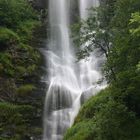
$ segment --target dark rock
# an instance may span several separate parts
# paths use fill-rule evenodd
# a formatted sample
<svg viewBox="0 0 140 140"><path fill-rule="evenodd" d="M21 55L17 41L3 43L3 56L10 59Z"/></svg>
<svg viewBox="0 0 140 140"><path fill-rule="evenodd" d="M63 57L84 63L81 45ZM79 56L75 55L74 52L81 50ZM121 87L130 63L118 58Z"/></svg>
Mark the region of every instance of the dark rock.
<svg viewBox="0 0 140 140"><path fill-rule="evenodd" d="M39 10L40 9L45 9L47 6L47 0L28 0L33 6L34 8Z"/></svg>
<svg viewBox="0 0 140 140"><path fill-rule="evenodd" d="M93 96L93 88L89 88L91 89L88 89L82 93L80 101L81 101L81 105L82 104L86 101L92 96Z"/></svg>

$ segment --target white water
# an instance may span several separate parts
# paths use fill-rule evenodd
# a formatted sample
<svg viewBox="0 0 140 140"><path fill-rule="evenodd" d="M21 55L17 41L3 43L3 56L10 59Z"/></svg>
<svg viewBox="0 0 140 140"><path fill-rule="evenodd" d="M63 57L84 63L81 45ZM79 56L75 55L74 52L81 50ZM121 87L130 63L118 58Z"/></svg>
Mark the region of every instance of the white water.
<svg viewBox="0 0 140 140"><path fill-rule="evenodd" d="M71 43L69 30L70 22L70 8L71 0L49 0L49 20L50 30L49 34L50 34L49 42L48 47L49 45L49 50L45 52L47 62L48 72L48 77L47 81L49 82L49 87L46 95L44 113L44 127L43 140L62 140L65 132L67 128L73 124L74 119L78 112L81 104L81 97L84 93L89 92L95 93L104 87L102 87L95 84L101 77L101 75L98 71L98 59L94 55L90 56L89 62L83 60L78 63L76 61L75 52L73 51L73 47ZM81 18L86 18L87 14L86 9L90 6L96 6L95 0L81 0L79 6ZM79 71L76 70L79 69Z"/></svg>
<svg viewBox="0 0 140 140"><path fill-rule="evenodd" d="M86 19L88 16L88 10L92 7L97 7L99 5L99 1L97 0L79 0L79 4L80 14L81 19Z"/></svg>
<svg viewBox="0 0 140 140"><path fill-rule="evenodd" d="M95 94L106 86L105 84L101 86L96 83L102 78L102 76L99 70L100 68L99 64L102 63L103 59L104 58L100 59L96 55L96 51L89 55L87 62L86 60L82 60L79 62L80 70L80 78L81 88L83 93L84 99L86 99ZM91 7L97 7L99 5L99 1L97 0L79 0L79 6L80 16L82 20L86 20L88 17L88 12ZM88 42L86 42L85 45L88 44ZM84 47L84 45L80 47Z"/></svg>

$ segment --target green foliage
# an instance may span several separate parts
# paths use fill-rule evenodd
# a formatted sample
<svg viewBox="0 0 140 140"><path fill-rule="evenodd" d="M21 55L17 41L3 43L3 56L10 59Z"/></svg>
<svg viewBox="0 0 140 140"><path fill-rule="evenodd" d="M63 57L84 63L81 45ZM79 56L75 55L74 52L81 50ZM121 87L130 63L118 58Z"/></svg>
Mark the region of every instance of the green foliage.
<svg viewBox="0 0 140 140"><path fill-rule="evenodd" d="M21 95L25 95L30 93L34 90L36 89L34 85L28 84L29 85L24 85L20 86L17 90L17 93Z"/></svg>
<svg viewBox="0 0 140 140"><path fill-rule="evenodd" d="M3 49L1 48L7 49L5 47L12 45L16 45L19 41L19 37L16 33L11 30L7 28L0 27L0 48Z"/></svg>
<svg viewBox="0 0 140 140"><path fill-rule="evenodd" d="M137 71L140 72L140 61L137 65Z"/></svg>
<svg viewBox="0 0 140 140"><path fill-rule="evenodd" d="M68 130L65 136L64 135L64 140L91 140L93 139L92 135L94 130L95 125L93 121L94 120L86 120L88 121L83 121L79 123L78 123L75 125L70 129L68 129Z"/></svg>
<svg viewBox="0 0 140 140"><path fill-rule="evenodd" d="M42 129L40 124L34 123L34 119L40 121L42 118L38 115L41 115L41 111L38 109L42 108L41 97L37 97L40 95L35 95L37 89L36 84L39 79L39 70L40 58L41 60L40 54L38 50L32 46L33 33L35 28L41 24L38 20L38 14L36 10L31 6L27 0L0 0L0 113L0 140L21 140L30 139L30 136L35 136L37 137L41 135Z"/></svg>
<svg viewBox="0 0 140 140"><path fill-rule="evenodd" d="M75 124L76 123L80 121L84 121L84 120L92 118L95 114L96 109L97 110L100 110L106 102L108 102L111 98L110 94L110 90L109 88L105 90L102 90L100 93L99 92L97 96L94 96L94 98L89 99L89 101L84 104L81 108L79 113L75 120Z"/></svg>
<svg viewBox="0 0 140 140"><path fill-rule="evenodd" d="M101 139L108 140L113 140L111 139L118 140L126 140L134 136L131 135L133 135L132 130L134 126L133 126L135 122L135 114L132 112L128 112L127 107L124 105L118 102L111 100L103 106L101 110L95 115L96 127L95 132L96 130L96 139L103 140Z"/></svg>
<svg viewBox="0 0 140 140"><path fill-rule="evenodd" d="M40 55L37 50L36 50L27 44L29 44L32 37L33 30L37 25L38 27L39 23L37 19L37 13L31 6L27 1L21 0L1 0L0 3L0 10L1 8L0 15L0 49L5 51L0 54L1 59L0 60L0 69L1 75L6 75L20 79L24 77L26 75L32 75L37 69L36 63L37 64L39 63Z"/></svg>
<svg viewBox="0 0 140 140"><path fill-rule="evenodd" d="M140 125L139 120L136 119L135 114L134 112L129 112L128 108L121 102L115 101L112 96L111 89L106 89L102 91L97 95L93 97L83 105L79 113L73 126L67 132L64 138L64 140L78 140L79 137L80 139L81 140L118 140L129 140L133 139L140 138L139 131L135 131L136 129L140 127Z"/></svg>
<svg viewBox="0 0 140 140"><path fill-rule="evenodd" d="M109 87L99 93L88 101L82 106L73 126L67 132L64 138L66 140L78 140L79 137L82 140L140 140L140 103L140 89L139 91L140 83L140 45L140 4L139 0L100 0L100 6L96 9L92 9L88 19L77 24L74 29L74 39L79 45L84 44L89 41L91 42L85 47L83 53L80 49L80 57L83 58L87 57L86 53L90 54L96 48L107 57L106 61L103 68L104 75L108 81ZM78 32L77 38L75 37Z"/></svg>
<svg viewBox="0 0 140 140"><path fill-rule="evenodd" d="M23 138L20 136L25 135L26 135L28 131L29 127L27 124L30 122L31 116L30 116L34 111L33 107L28 105L16 105L5 102L0 102L0 113L1 111L0 118L0 123L1 121L0 125L1 127L0 134L4 134L5 132L5 137L6 136L8 140L8 137L12 139L12 138L15 139L17 138L18 135L19 139ZM28 113L28 114L26 113L27 111Z"/></svg>
<svg viewBox="0 0 140 140"><path fill-rule="evenodd" d="M18 26L18 29L16 30L17 32L21 37L21 41L25 43L27 43L29 39L30 40L32 38L32 34L34 27L38 26L40 23L36 21L35 23L35 20L29 20L21 22Z"/></svg>
<svg viewBox="0 0 140 140"><path fill-rule="evenodd" d="M14 28L14 29L18 27L18 26L21 22L33 19L37 20L35 19L37 19L37 15L35 11L27 1L23 0L1 0L0 3L0 26L5 26L9 28Z"/></svg>
<svg viewBox="0 0 140 140"><path fill-rule="evenodd" d="M134 36L135 36L139 37L140 33L140 13L138 12L134 13L133 12L130 20L130 25L134 25L136 27L132 29L130 29L130 33Z"/></svg>
<svg viewBox="0 0 140 140"><path fill-rule="evenodd" d="M9 76L13 76L14 74L14 68L12 64L11 57L12 57L11 54L2 52L0 52L0 57L1 69L1 73L0 74L2 75L4 73L8 75Z"/></svg>

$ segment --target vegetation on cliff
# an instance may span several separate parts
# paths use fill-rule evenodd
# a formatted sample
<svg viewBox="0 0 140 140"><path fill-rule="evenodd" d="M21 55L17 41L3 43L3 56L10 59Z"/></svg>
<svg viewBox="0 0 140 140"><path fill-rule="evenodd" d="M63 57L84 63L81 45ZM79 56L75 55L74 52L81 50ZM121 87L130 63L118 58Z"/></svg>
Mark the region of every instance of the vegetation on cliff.
<svg viewBox="0 0 140 140"><path fill-rule="evenodd" d="M78 53L80 58L87 57L90 53L94 49L93 46L99 49L101 53L106 56L106 62L103 68L103 72L106 79L108 83L108 87L86 102L82 107L77 117L73 126L67 132L63 140L140 140L140 89L139 91L140 83L140 38L140 0L104 0L106 1L101 0L98 8L89 10L90 15L87 21L81 22L73 26L74 34L74 40L79 46L85 42L90 40L90 43L82 50ZM79 32L79 37L77 36L77 32Z"/></svg>
<svg viewBox="0 0 140 140"><path fill-rule="evenodd" d="M35 28L41 24L38 19L39 13L34 9L32 7L26 0L0 0L0 140L21 140L30 139L30 137L39 137L42 133L41 121L42 119L41 115L42 105L43 104L41 95L39 95L38 83L40 74L40 68L39 68L41 61L41 56L39 52L36 48L32 46L33 34Z"/></svg>

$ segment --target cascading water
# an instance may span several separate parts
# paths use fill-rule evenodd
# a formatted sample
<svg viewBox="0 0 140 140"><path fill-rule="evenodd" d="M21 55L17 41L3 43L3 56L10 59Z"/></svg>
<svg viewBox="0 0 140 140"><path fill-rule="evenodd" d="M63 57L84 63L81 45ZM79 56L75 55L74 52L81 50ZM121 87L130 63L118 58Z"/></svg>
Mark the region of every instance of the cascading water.
<svg viewBox="0 0 140 140"><path fill-rule="evenodd" d="M92 7L97 7L99 5L99 1L97 0L79 0L79 4L80 14L81 19L85 19L84 20L88 17L88 9Z"/></svg>
<svg viewBox="0 0 140 140"><path fill-rule="evenodd" d="M102 89L106 86L105 84L101 86L96 83L102 78L102 76L100 72L100 62L101 64L104 59L98 59L100 58L96 56L96 49L94 52L89 55L87 62L86 60L82 60L79 62L80 70L80 78L81 88L83 93L82 94L83 100L89 99L88 98L96 93ZM80 0L79 2L79 6L80 16L82 20L86 20L88 17L88 12L91 7L97 7L99 5L99 1L97 0ZM88 44L88 41L80 47L82 47L86 46L86 43Z"/></svg>
<svg viewBox="0 0 140 140"><path fill-rule="evenodd" d="M46 52L46 54L49 65L48 64L49 71L48 76L49 74L49 83L50 83L48 91L46 97L45 105L44 120L44 134L43 139L46 140L61 140L64 133L67 127L68 128L72 124L74 116L75 116L80 106L80 95L81 91L79 87L78 82L74 68L74 56L71 48L68 25L69 27L69 13L70 1L68 0L50 0L49 3L49 16L50 30L50 34L49 51Z"/></svg>
<svg viewBox="0 0 140 140"><path fill-rule="evenodd" d="M50 29L49 33L50 35L49 40L48 49L45 53L46 59L47 60L48 76L49 87L46 95L44 113L44 129L43 140L63 140L63 135L68 127L72 125L74 118L77 114L80 107L81 97L82 94L92 88L95 91L97 91L96 87L93 83L97 82L101 76L97 68L97 59L93 54L90 58L90 61L81 61L77 64L75 60L76 58L72 46L69 33L70 13L70 8L71 0L49 0L49 21ZM92 5L91 4L91 0L80 0L80 12L81 18L86 18L87 14L85 9ZM77 67L79 67L80 71L81 72L77 72ZM98 90L102 88L99 86Z"/></svg>

